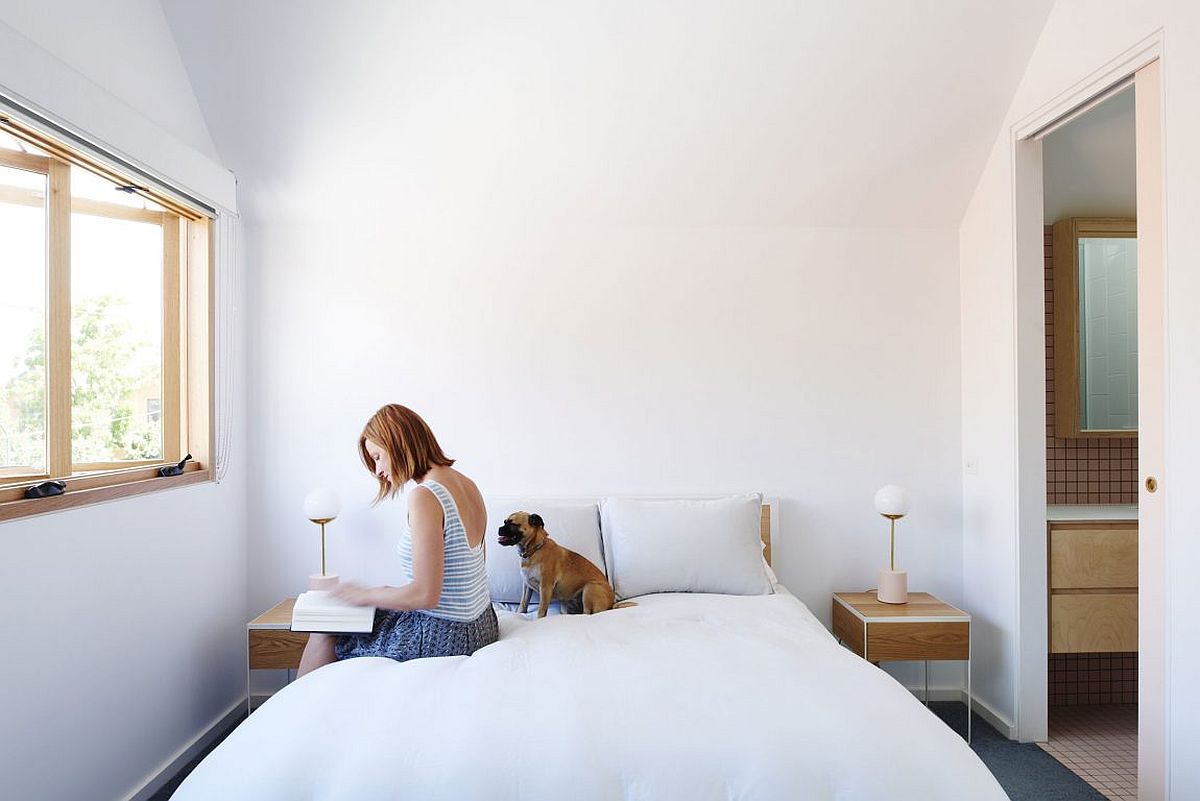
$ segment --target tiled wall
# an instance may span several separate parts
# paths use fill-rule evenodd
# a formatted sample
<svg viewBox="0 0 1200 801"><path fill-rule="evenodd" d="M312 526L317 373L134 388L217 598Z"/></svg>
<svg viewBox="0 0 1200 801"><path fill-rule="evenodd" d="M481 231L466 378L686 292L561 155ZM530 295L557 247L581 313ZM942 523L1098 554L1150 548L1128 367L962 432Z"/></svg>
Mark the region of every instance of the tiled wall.
<svg viewBox="0 0 1200 801"><path fill-rule="evenodd" d="M1092 704L1128 704L1137 702L1137 653L1074 653L1070 654L1050 654L1049 659L1049 706Z"/></svg>
<svg viewBox="0 0 1200 801"><path fill-rule="evenodd" d="M1054 293L1052 269L1052 226L1045 226L1045 318L1047 417L1047 503L1052 505L1093 504L1135 504L1137 500L1137 438L1082 438L1060 439L1055 436L1054 336L1053 331Z"/></svg>

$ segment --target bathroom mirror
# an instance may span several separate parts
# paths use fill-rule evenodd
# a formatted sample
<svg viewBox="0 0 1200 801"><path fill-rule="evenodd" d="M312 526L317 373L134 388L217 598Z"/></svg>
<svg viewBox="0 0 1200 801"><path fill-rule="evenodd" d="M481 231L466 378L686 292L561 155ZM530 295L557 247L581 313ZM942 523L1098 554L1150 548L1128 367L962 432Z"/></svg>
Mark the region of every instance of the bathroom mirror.
<svg viewBox="0 0 1200 801"><path fill-rule="evenodd" d="M1056 436L1067 438L1137 436L1137 265L1136 220L1117 218L1067 218L1054 224L1052 244L1054 307L1054 357Z"/></svg>

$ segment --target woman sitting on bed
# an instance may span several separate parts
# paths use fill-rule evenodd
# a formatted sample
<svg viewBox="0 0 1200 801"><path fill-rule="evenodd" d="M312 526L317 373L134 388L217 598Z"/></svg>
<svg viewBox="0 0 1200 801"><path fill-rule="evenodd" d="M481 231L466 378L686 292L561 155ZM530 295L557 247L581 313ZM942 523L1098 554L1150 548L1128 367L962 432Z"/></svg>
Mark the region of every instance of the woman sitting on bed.
<svg viewBox="0 0 1200 801"><path fill-rule="evenodd" d="M336 660L362 656L382 656L401 661L422 657L468 655L498 639L497 619L490 602L484 556L486 513L482 496L473 481L451 467L455 461L446 457L425 421L412 410L397 404L388 404L372 415L359 438L359 455L380 484L375 503L398 494L410 479L417 484L409 498L408 527L398 542L401 570L408 582L399 586L366 587L343 582L334 593L349 603L378 607L373 633L348 635L310 634L297 674L302 675Z"/></svg>

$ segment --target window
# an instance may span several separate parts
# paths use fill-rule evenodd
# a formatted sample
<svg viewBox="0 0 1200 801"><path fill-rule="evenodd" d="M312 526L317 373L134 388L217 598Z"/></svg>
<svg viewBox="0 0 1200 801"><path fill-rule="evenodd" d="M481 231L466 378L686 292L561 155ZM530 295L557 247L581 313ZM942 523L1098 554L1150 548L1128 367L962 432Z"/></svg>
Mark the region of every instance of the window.
<svg viewBox="0 0 1200 801"><path fill-rule="evenodd" d="M120 173L102 161L18 123L0 118L0 519L48 510L44 500L21 501L26 486L49 479L65 480L71 497L88 490L145 482L157 476L157 468L191 453L201 461L190 470L208 473L203 459L209 452L209 259L211 218Z"/></svg>
<svg viewBox="0 0 1200 801"><path fill-rule="evenodd" d="M146 417L149 422L158 423L161 418L161 398L146 398Z"/></svg>

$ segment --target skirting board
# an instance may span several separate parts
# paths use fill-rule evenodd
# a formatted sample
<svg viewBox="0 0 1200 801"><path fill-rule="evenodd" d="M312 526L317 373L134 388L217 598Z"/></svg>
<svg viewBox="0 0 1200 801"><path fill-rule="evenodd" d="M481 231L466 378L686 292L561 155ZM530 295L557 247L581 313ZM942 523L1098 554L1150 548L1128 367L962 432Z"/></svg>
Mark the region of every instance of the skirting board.
<svg viewBox="0 0 1200 801"><path fill-rule="evenodd" d="M237 701L202 732L189 744L179 751L176 756L164 765L138 790L126 797L125 801L145 801L151 797L169 781L185 766L225 731L234 725L245 712L246 702L243 697Z"/></svg>
<svg viewBox="0 0 1200 801"><path fill-rule="evenodd" d="M1010 740L1016 740L1016 727L1012 722L1008 721L988 706L977 697L972 697L972 707L975 713L979 715L1001 734ZM966 704L966 692L961 688L930 688L930 701L952 701ZM923 700L924 687L907 687L917 698Z"/></svg>

